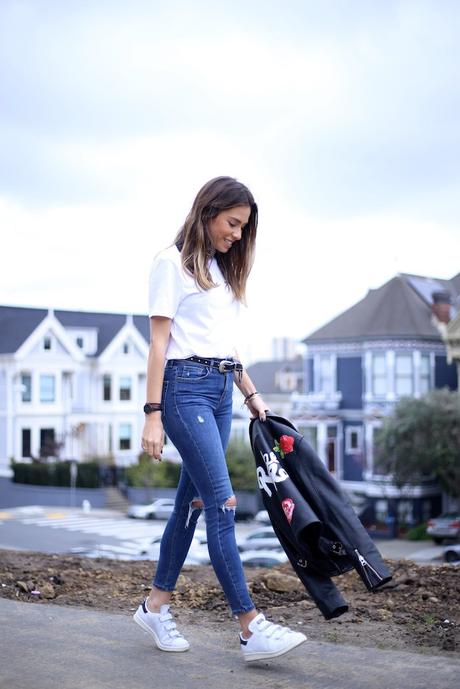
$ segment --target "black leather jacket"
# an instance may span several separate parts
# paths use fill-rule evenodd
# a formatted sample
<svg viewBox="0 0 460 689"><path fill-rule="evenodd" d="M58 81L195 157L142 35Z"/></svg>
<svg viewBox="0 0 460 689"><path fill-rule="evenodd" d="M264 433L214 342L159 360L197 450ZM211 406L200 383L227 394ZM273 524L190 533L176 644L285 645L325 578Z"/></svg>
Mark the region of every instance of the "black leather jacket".
<svg viewBox="0 0 460 689"><path fill-rule="evenodd" d="M251 444L256 464L258 482L264 505L268 512L275 532L295 571L316 604L326 619L337 617L348 610L347 604L331 578L355 568L368 590L372 591L391 579L391 575L374 543L364 528L345 494L309 444L288 420L268 413L267 420L252 419L249 429Z"/></svg>

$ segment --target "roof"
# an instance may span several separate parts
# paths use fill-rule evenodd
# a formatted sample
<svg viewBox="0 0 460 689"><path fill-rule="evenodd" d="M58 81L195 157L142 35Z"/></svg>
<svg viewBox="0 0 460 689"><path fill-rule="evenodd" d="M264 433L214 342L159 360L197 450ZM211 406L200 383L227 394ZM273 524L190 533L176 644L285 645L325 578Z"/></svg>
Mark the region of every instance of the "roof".
<svg viewBox="0 0 460 689"><path fill-rule="evenodd" d="M40 323L48 314L48 309L43 309L8 306L0 306L0 354L11 353L15 352L32 333ZM79 328L95 328L98 333L98 347L94 356L99 356L105 349L115 336L126 323L126 314L98 312L55 310L54 315L64 328L70 327ZM149 342L149 320L147 315L133 315L133 323L147 342Z"/></svg>
<svg viewBox="0 0 460 689"><path fill-rule="evenodd" d="M446 280L406 274L399 274L377 289L371 289L363 299L319 329L310 334L303 342L310 344L335 341L359 341L373 339L419 339L439 341L442 337L432 321L432 292L449 291L455 311L459 306L460 284L460 274L450 280Z"/></svg>
<svg viewBox="0 0 460 689"><path fill-rule="evenodd" d="M257 362L247 367L247 371L257 390L264 395L281 393L280 389L276 386L275 381L276 373L280 371L302 373L303 371L303 361L301 357L288 360L274 360Z"/></svg>
<svg viewBox="0 0 460 689"><path fill-rule="evenodd" d="M18 307L0 306L0 354L11 353L15 352L29 336L46 316L48 312L46 309L39 309Z"/></svg>

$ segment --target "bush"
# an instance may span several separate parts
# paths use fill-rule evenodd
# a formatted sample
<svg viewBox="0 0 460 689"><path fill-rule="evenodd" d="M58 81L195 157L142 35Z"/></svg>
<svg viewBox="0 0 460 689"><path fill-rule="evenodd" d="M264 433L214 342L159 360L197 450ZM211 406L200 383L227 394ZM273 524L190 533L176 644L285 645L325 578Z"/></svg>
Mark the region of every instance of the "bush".
<svg viewBox="0 0 460 689"><path fill-rule="evenodd" d="M127 467L125 471L125 481L128 486L146 488L156 487L161 488L176 488L178 483L181 468L181 464L175 463L168 461L157 462L151 459L146 453L142 453L138 459L138 463Z"/></svg>
<svg viewBox="0 0 460 689"><path fill-rule="evenodd" d="M232 485L234 490L243 490L256 491L257 487L256 468L254 458L250 446L240 441L232 441L228 446L226 454L227 464Z"/></svg>
<svg viewBox="0 0 460 689"><path fill-rule="evenodd" d="M411 529L407 532L406 537L409 540L415 541L428 540L430 539L426 532L426 523L424 523L416 526Z"/></svg>
<svg viewBox="0 0 460 689"><path fill-rule="evenodd" d="M127 467L125 471L125 481L128 486L143 488L176 488L179 480L181 464L166 461L158 462L153 461L145 452L138 457L138 463ZM251 448L243 443L234 441L229 444L226 455L227 464L232 485L234 490L242 490L257 491L256 470Z"/></svg>
<svg viewBox="0 0 460 689"><path fill-rule="evenodd" d="M15 462L10 465L13 471L13 482L34 485L40 485L64 487L70 487L70 470L71 462L67 461L58 461L60 462L46 463L35 462L29 463ZM97 462L83 462L77 464L77 474L76 487L81 488L96 488L100 486L99 475L99 466Z"/></svg>

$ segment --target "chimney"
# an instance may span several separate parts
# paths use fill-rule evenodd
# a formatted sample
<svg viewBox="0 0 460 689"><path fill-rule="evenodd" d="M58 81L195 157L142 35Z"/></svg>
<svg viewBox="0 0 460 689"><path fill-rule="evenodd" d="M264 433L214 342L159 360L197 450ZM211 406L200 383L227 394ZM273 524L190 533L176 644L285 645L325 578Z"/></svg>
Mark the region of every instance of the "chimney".
<svg viewBox="0 0 460 689"><path fill-rule="evenodd" d="M447 324L450 320L450 312L451 296L449 292L445 291L432 292L432 313L439 322Z"/></svg>

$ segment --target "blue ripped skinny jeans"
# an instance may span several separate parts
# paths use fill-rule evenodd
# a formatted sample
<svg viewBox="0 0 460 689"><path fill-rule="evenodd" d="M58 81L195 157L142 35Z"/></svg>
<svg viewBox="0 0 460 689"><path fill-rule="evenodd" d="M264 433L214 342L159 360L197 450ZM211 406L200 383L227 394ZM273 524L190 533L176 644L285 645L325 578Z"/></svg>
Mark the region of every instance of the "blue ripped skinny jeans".
<svg viewBox="0 0 460 689"><path fill-rule="evenodd" d="M232 415L233 372L221 373L215 368L185 360L171 360L166 363L162 396L163 408L162 419L165 431L178 450L182 458L182 467L173 511L169 519L161 541L159 561L153 583L159 589L172 592L189 550L201 509L191 504L200 499L204 506L209 555L217 577L225 594L233 614L245 613L255 608L250 597L235 537L235 509L224 505L233 494L225 458L225 451L229 439Z"/></svg>

